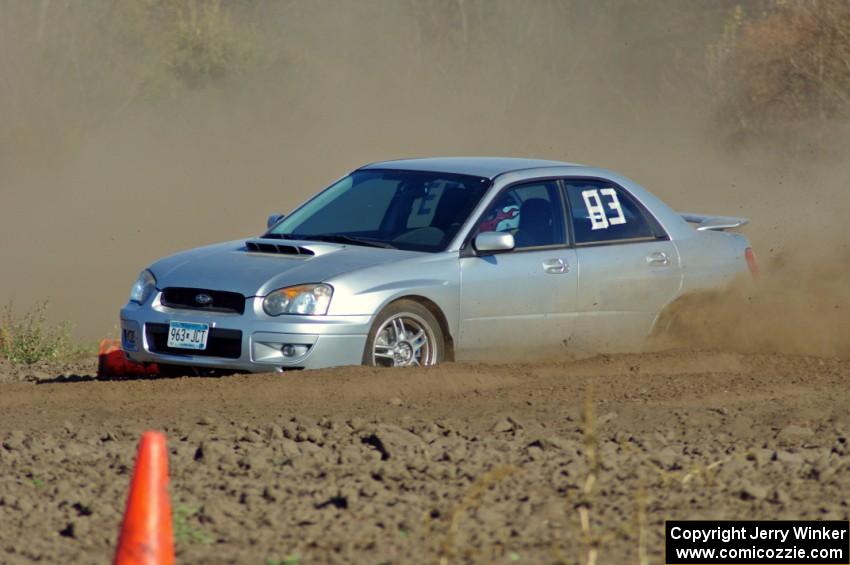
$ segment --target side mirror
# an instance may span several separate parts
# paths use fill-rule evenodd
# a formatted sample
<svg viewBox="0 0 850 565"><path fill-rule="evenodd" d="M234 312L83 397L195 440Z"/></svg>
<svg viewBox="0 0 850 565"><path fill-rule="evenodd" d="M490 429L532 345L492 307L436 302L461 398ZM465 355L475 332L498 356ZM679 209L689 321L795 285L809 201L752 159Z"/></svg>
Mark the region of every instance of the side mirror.
<svg viewBox="0 0 850 565"><path fill-rule="evenodd" d="M480 254L491 254L509 251L515 249L515 242L514 237L511 233L505 232L485 232L477 235L474 239L473 245L476 251Z"/></svg>
<svg viewBox="0 0 850 565"><path fill-rule="evenodd" d="M281 220L286 216L284 214L276 213L277 214L272 214L268 217L267 222L267 228L270 229Z"/></svg>

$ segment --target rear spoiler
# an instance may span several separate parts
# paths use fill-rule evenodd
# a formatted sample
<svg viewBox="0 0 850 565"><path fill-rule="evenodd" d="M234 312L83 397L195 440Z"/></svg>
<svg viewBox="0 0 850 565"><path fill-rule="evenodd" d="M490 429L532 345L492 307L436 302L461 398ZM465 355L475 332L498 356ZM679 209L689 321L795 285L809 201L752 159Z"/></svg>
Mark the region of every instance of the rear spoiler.
<svg viewBox="0 0 850 565"><path fill-rule="evenodd" d="M686 222L690 223L697 224L695 228L698 231L736 229L749 223L749 219L737 217L719 216L715 216L694 214L682 213L681 216Z"/></svg>

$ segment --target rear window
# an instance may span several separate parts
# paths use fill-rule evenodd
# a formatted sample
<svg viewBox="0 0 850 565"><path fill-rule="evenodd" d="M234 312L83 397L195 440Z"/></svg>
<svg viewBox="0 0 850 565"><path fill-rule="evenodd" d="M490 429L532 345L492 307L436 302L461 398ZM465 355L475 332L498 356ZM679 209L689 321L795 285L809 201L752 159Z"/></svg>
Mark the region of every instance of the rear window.
<svg viewBox="0 0 850 565"><path fill-rule="evenodd" d="M619 187L602 181L568 179L565 181L570 205L576 244L584 244L614 242L656 237L655 223L649 219L635 199Z"/></svg>

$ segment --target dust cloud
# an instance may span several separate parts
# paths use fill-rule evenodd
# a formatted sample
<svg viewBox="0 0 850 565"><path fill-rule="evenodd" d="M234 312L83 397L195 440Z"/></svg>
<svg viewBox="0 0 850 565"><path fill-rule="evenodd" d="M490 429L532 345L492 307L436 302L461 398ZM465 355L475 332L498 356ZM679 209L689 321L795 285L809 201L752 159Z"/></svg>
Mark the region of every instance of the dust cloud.
<svg viewBox="0 0 850 565"><path fill-rule="evenodd" d="M760 258L771 301L794 308L769 309L799 329L846 312L848 239L843 216L850 210L850 192L844 189L850 165L839 153L848 133L837 128L828 139L773 139L747 143L731 140L720 128L704 68L706 47L716 40L734 2L624 1L527 2L458 0L234 2L0 2L0 302L12 301L18 311L49 298L52 318L71 321L80 340L115 334L118 312L137 273L157 257L197 245L259 234L268 213L284 212L357 165L376 160L429 155L508 155L558 159L603 166L631 177L682 211L750 216L749 235ZM225 46L234 56L193 66L186 59L186 26ZM749 336L738 342L773 348L801 336L793 331L760 341ZM755 332L773 332L776 325L762 319Z"/></svg>

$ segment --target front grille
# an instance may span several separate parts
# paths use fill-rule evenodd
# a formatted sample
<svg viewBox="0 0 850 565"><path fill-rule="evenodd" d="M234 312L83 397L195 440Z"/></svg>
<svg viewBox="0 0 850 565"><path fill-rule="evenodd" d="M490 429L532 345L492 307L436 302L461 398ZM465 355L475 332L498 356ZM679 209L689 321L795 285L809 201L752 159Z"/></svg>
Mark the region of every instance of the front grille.
<svg viewBox="0 0 850 565"><path fill-rule="evenodd" d="M162 291L161 301L162 305L170 308L199 310L212 312L231 313L243 314L245 309L245 298L242 294L233 292L203 289L197 288L169 287ZM198 297L204 297L210 300L205 303L199 302Z"/></svg>
<svg viewBox="0 0 850 565"><path fill-rule="evenodd" d="M193 350L167 347L169 324L155 323L146 323L145 328L146 338L150 352L184 355L218 357L236 359L241 356L242 344L242 332L238 330L214 328L210 328L206 350Z"/></svg>

